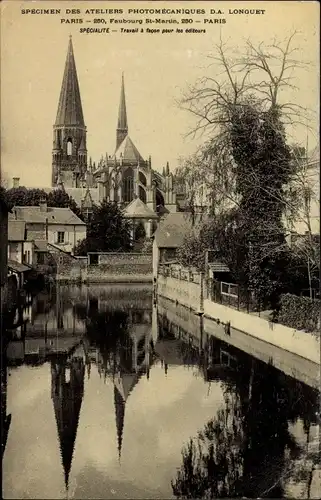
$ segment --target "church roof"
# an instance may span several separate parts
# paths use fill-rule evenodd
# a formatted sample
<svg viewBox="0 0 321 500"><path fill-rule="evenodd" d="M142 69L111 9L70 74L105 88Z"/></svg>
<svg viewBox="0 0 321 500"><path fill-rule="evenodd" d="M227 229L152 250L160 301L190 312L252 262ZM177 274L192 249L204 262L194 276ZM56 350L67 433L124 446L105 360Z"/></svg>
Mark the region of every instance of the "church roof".
<svg viewBox="0 0 321 500"><path fill-rule="evenodd" d="M127 114L126 107L125 93L124 82L124 76L122 73L122 78L121 91L119 108L117 128L123 130L128 130Z"/></svg>
<svg viewBox="0 0 321 500"><path fill-rule="evenodd" d="M133 200L132 200L126 208L125 208L123 213L125 218L156 218L158 217L156 213L154 213L143 201L139 199L141 198L137 198Z"/></svg>
<svg viewBox="0 0 321 500"><path fill-rule="evenodd" d="M123 373L118 376L119 377L116 376L114 380L114 385L124 401L126 402L130 394L137 383L140 377L140 374L132 373Z"/></svg>
<svg viewBox="0 0 321 500"><path fill-rule="evenodd" d="M94 204L99 204L99 192L98 188L81 188L83 187L75 188L71 188L65 187L65 191L69 196L73 198L79 207L82 207L82 202L86 199L87 195L88 190L90 193L90 197ZM88 202L88 197L87 200Z"/></svg>
<svg viewBox="0 0 321 500"><path fill-rule="evenodd" d="M121 157L125 160L131 161L134 162L139 162L143 163L144 161L141 155L136 147L133 142L128 135L127 135L122 142L116 151L114 156L118 159Z"/></svg>
<svg viewBox="0 0 321 500"><path fill-rule="evenodd" d="M91 195L90 190L88 187L87 190L85 194L85 196L82 202L82 207L85 208L92 208L93 204L92 196Z"/></svg>
<svg viewBox="0 0 321 500"><path fill-rule="evenodd" d="M69 42L63 78L59 101L55 125L68 126L76 125L85 127L82 106L79 87L78 79L73 50L72 40L70 36Z"/></svg>

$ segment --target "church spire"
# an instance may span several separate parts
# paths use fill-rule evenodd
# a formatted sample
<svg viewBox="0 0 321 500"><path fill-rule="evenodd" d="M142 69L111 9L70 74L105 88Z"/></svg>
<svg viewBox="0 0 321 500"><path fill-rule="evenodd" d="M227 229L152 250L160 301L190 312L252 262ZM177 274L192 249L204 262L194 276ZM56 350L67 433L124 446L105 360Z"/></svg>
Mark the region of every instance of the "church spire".
<svg viewBox="0 0 321 500"><path fill-rule="evenodd" d="M77 431L80 412L83 396L85 367L82 360L72 359L69 362L65 359L52 362L51 367L51 392L56 420L65 482L66 490L68 490L70 473ZM68 366L70 370L70 379L68 383L66 379L66 369Z"/></svg>
<svg viewBox="0 0 321 500"><path fill-rule="evenodd" d="M120 98L117 127L116 136L116 151L128 133L128 124L127 119L126 102L125 95L124 78L124 74L122 73L121 91Z"/></svg>
<svg viewBox="0 0 321 500"><path fill-rule="evenodd" d="M121 458L122 447L123 433L125 413L125 402L116 387L114 387L114 396L115 414L116 420L117 438L118 450L119 462Z"/></svg>
<svg viewBox="0 0 321 500"><path fill-rule="evenodd" d="M70 35L62 84L55 125L58 126L85 126L84 122L83 113L78 80L74 56L72 40Z"/></svg>
<svg viewBox="0 0 321 500"><path fill-rule="evenodd" d="M83 179L84 174L87 169L86 127L84 121L80 92L73 49L72 39L70 36L63 77L56 119L53 130L52 171L52 185L56 187L59 171L62 181L66 187L79 187Z"/></svg>

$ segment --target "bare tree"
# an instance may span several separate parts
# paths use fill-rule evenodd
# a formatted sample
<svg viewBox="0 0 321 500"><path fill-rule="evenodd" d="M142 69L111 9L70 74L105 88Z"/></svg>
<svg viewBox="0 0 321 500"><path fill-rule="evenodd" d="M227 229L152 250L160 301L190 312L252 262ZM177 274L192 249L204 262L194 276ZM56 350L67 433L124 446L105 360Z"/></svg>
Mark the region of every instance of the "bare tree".
<svg viewBox="0 0 321 500"><path fill-rule="evenodd" d="M307 123L308 112L298 103L284 99L284 89L297 89L293 82L295 69L308 67L296 54L298 49L293 47L296 31L283 42L273 41L268 45L261 44L257 47L248 39L241 54L234 48L230 49L222 40L215 48L215 53L209 56L210 62L209 71L214 66L217 71L215 78L208 76L201 78L193 85L189 86L179 103L180 107L193 114L196 118L194 128L188 133L193 136L200 134L206 137L205 143L198 152L195 164L200 171L198 175L193 174L193 192L197 189L195 185L199 182L206 186L208 196L212 201L212 205L217 204L222 197L229 198L234 205L238 200L235 191L236 164L231 143L231 126L235 117L235 113L252 105L263 114L277 112L277 118L274 122L274 127ZM190 184L190 169L188 167L179 171L181 177L185 174ZM253 168L248 174L252 176L253 187L259 182ZM185 162L185 166L191 163L190 159ZM275 193L276 201L280 193Z"/></svg>

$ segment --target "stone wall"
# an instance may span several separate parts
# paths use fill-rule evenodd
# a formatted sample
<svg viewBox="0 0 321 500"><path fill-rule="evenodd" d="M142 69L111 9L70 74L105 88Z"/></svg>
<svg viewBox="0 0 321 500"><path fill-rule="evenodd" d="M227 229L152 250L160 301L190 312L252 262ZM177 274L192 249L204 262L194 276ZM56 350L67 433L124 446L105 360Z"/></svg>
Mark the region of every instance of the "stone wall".
<svg viewBox="0 0 321 500"><path fill-rule="evenodd" d="M210 318L218 321L224 325L228 325L231 332L236 329L249 335L261 340L303 357L320 365L320 334L313 334L301 331L279 324L270 322L255 315L246 313L211 301L207 299L204 302L204 314Z"/></svg>
<svg viewBox="0 0 321 500"><path fill-rule="evenodd" d="M203 305L203 278L202 274L193 270L189 270L179 265L170 265L166 266L160 266L157 282L157 294L164 297L177 302L196 311L202 311Z"/></svg>
<svg viewBox="0 0 321 500"><path fill-rule="evenodd" d="M152 254L130 253L102 253L98 255L98 265L89 265L87 278L88 282L152 282Z"/></svg>
<svg viewBox="0 0 321 500"><path fill-rule="evenodd" d="M160 266L157 282L157 295L171 300L193 310L204 314L204 316L217 322L219 330L229 337L236 331L242 332L248 335L249 342L251 343L251 336L262 341L299 356L316 364L320 365L320 333L313 334L291 328L277 323L273 323L258 316L254 313L248 313L212 301L206 298L205 281L202 275L192 270L188 270L176 264Z"/></svg>

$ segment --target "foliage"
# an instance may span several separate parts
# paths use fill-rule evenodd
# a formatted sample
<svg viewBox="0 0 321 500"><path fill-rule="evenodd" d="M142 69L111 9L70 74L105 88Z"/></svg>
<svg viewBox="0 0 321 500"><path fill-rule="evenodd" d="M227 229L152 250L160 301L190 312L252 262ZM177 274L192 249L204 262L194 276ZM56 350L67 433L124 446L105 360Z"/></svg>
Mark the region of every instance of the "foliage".
<svg viewBox="0 0 321 500"><path fill-rule="evenodd" d="M17 188L12 188L7 191L7 196L8 202L11 208L14 206L38 206L41 200L47 200L47 193L42 189L28 189L22 186Z"/></svg>
<svg viewBox="0 0 321 500"><path fill-rule="evenodd" d="M94 206L92 216L87 228L87 237L76 246L74 250L75 255L85 255L89 252L127 251L131 249L130 227L128 221L124 219L122 214L116 203L105 201L99 206Z"/></svg>
<svg viewBox="0 0 321 500"><path fill-rule="evenodd" d="M63 189L54 189L48 194L47 198L47 202L48 206L53 207L67 207L71 209L82 221L83 217L80 209L74 199L67 194Z"/></svg>
<svg viewBox="0 0 321 500"><path fill-rule="evenodd" d="M293 162L293 152L287 144L285 127L301 110L299 105L282 101L282 89L290 85L291 74L294 66L300 66L300 62L293 59L292 34L284 45L275 43L268 47L256 47L248 40L245 56L230 57L223 43L218 46L216 55L211 56L223 69L224 82L210 76L202 79L182 98L181 105L196 116L197 122L194 132L206 131L210 137L198 153L181 165L176 174L181 182L185 180L188 201L194 211L198 188L205 190L207 204L212 221L208 223L209 232L203 229L198 237L193 235L190 242L185 241L179 253L183 263L200 262L202 266L204 248L214 244L220 258L228 264L240 285L248 288L256 301L268 307L276 302L278 295L286 288L288 279L284 270L290 257L285 237L286 232L282 218L289 199L287 187L298 170L298 165Z"/></svg>
<svg viewBox="0 0 321 500"><path fill-rule="evenodd" d="M223 390L224 402L215 415L182 450L182 463L172 484L173 493L178 498L228 498L232 497L255 498L283 498L283 483L281 479L289 468L289 460L296 459L301 451L289 431L289 421L295 422L300 417L306 422L315 419L314 410L317 399L317 393L296 381L290 379L268 364L251 360L247 355L238 355L238 369L220 372L219 377Z"/></svg>
<svg viewBox="0 0 321 500"><path fill-rule="evenodd" d="M24 186L7 190L6 195L10 209L14 206L38 206L41 201L46 201L49 207L53 207L70 208L76 215L82 219L81 211L72 197L71 197L62 189L54 189L48 193L42 189L28 189Z"/></svg>
<svg viewBox="0 0 321 500"><path fill-rule="evenodd" d="M321 301L319 300L301 296L301 297L289 294L283 294L280 299L280 309L278 315L278 322L289 327L310 332L317 331L320 329L320 321Z"/></svg>

